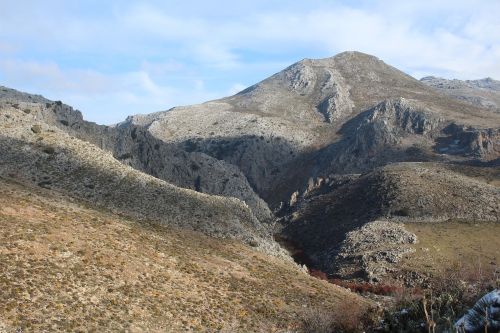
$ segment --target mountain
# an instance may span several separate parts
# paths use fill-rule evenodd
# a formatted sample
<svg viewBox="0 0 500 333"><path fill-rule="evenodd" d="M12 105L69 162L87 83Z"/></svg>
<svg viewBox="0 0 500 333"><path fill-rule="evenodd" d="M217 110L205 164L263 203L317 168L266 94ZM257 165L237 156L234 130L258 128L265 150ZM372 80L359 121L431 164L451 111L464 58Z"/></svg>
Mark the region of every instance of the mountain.
<svg viewBox="0 0 500 333"><path fill-rule="evenodd" d="M211 195L176 186L137 169L155 166L130 163L135 159L141 162L142 145L149 145L158 155L153 157L162 167L183 162L178 166L211 177L221 177L213 170L232 171L245 185L244 178L238 169L201 154L194 154L166 146L136 129L122 125L112 127L100 126L83 120L80 113L66 105L4 87L0 89L0 267L0 331L65 331L86 330L109 331L120 330L143 331L273 331L300 326L307 313L306 309L336 312L346 304L355 304L360 312L370 306L370 302L342 288L311 277L273 240L269 221L259 220L247 204L233 197ZM122 149L140 156L120 157ZM199 170L192 167L199 162Z"/></svg>
<svg viewBox="0 0 500 333"><path fill-rule="evenodd" d="M180 107L146 116L129 117L128 122L146 129L156 138L189 151L203 153L236 166L242 171L257 194L274 209L287 200L294 191L307 185L308 178L328 174L338 168L351 172L362 172L393 161L415 160L415 154L431 159L456 158L456 151L465 152L463 159L469 158L466 154L485 160L498 159L498 146L494 138L498 135L495 128L490 129L490 124L499 124L500 116L445 96L373 56L355 52L346 52L331 58L316 60L305 59L259 83L233 96L193 106ZM384 112L400 113L399 123L387 128L380 111L374 109L390 105L392 109ZM452 142L464 138L456 149L448 147L448 139ZM486 151L481 148L482 142L474 137L484 138L490 142ZM378 148L383 149L389 156L375 156ZM374 141L369 147L362 141ZM417 126L431 126L423 130ZM360 156L352 158L352 151ZM442 156L445 149L451 149Z"/></svg>
<svg viewBox="0 0 500 333"><path fill-rule="evenodd" d="M500 82L491 78L486 78L478 80L466 80L464 81L455 79L451 80L432 76L428 76L421 79L420 81L429 86L434 88L438 91L456 99L464 101L476 106L488 109L494 112L500 112Z"/></svg>
<svg viewBox="0 0 500 333"><path fill-rule="evenodd" d="M254 190L281 218L275 229L279 236L300 247L309 258L308 263L333 274L339 274L336 264L349 232L373 220L384 219L399 221L406 214L405 222L419 221L424 222L455 220L482 221L497 221L499 196L498 183L493 184L468 177L472 167L483 178L499 176L494 171L500 160L500 114L448 96L392 67L375 57L357 52L346 52L327 59L305 59L233 96L192 106L179 107L149 115L129 117L128 123L145 129L155 138L188 151L202 153L238 167ZM308 197L312 189L333 179L352 177L345 187L322 188L330 194L323 193L317 198ZM426 193L437 182L450 187L446 190ZM420 178L412 180L413 174L421 174Z"/></svg>
<svg viewBox="0 0 500 333"><path fill-rule="evenodd" d="M305 272L363 283L393 283L420 287L457 261L471 262L479 256L497 267L500 207L500 113L489 105L448 93L452 90L463 96L482 96L493 102L498 82L491 79L448 83L435 78L415 79L373 56L357 52L345 52L327 59L305 59L230 97L143 115L134 115L111 127L85 121L80 112L65 104L0 86L0 175L6 208L0 212L10 236L16 234L16 224L28 217L30 224L21 228L24 235L35 229L34 245L44 247L57 238L62 258L80 259L72 254L89 250L85 243L102 244L100 252L117 256L118 247L126 252L122 255L143 263L150 256L156 258L144 272L162 281L157 268L169 265L167 257L186 269L173 272L167 285L169 295L174 293L184 308L162 313L166 300L147 303L154 313L149 321L138 322L130 313L121 312L117 319L107 320L114 325L128 319L141 330L159 330L169 323L188 330L191 318L201 318L185 279L193 283L193 290L207 290L207 297L224 303L222 324L216 317L212 303L206 325L219 329L233 319L244 329L256 330L255 323L264 318L268 328L299 324L290 318L303 315L304 298L313 297L313 312L318 312L321 297L349 300L358 307L373 304L342 289L313 280ZM92 277L78 277L78 283L99 284L105 266L112 279L124 279L119 266L107 267L97 254L86 257L100 273ZM126 298L140 308L146 305L144 295L154 296L162 287L156 283L149 289L141 283L141 292L130 298L128 286L112 299ZM58 228L49 217L65 222L61 235L49 240L43 236L44 230ZM256 306L254 296L257 289L271 297L267 301L278 305ZM11 256L25 256L27 261L40 260L26 247L22 247ZM226 295L241 295L241 306L230 306L222 301ZM17 283L9 277L1 288L15 292ZM71 266L59 271L70 281L76 280ZM94 227L92 236L79 235L82 225ZM166 258L155 252L136 252L153 244ZM208 272L223 270L230 267L222 279ZM25 241L9 238L10 248ZM277 292L292 293L291 299L278 297ZM97 228L92 221L113 221ZM338 308L342 302L331 301L327 307ZM9 256L6 265L21 265ZM12 314L9 326L21 317ZM74 236L73 244L59 241ZM207 282L190 274L206 276ZM175 294L176 285L183 292Z"/></svg>

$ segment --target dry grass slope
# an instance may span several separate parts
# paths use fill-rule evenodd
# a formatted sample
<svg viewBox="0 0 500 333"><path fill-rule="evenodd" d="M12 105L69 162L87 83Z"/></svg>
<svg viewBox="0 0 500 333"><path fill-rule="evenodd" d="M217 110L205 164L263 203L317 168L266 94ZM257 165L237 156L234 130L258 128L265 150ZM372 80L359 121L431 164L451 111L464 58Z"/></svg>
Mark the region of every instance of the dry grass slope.
<svg viewBox="0 0 500 333"><path fill-rule="evenodd" d="M97 210L84 203L55 194L46 189L30 188L2 178L0 184L0 264L2 271L0 282L0 327L9 332L21 328L25 331L139 331L162 332L197 331L214 332L226 328L233 332L250 332L254 331L277 332L300 325L299 317L306 307L320 307L331 311L344 302L358 302L363 306L367 303L348 291L311 277L289 263L263 254L236 241L214 239L195 232L144 224L118 216L104 210Z"/></svg>

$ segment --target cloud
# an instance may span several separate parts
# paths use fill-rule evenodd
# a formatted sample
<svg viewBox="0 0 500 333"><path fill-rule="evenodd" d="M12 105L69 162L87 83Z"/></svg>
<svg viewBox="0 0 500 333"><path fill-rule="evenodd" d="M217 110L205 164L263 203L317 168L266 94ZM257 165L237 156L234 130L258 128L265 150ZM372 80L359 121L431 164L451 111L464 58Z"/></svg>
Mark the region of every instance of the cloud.
<svg viewBox="0 0 500 333"><path fill-rule="evenodd" d="M327 57L346 50L357 50L372 54L414 76L433 75L460 78L500 77L500 20L496 17L500 11L500 2L484 0L402 1L389 0L380 2L360 1L355 2L318 0L288 3L258 0L243 4L227 1L204 3L188 0L166 4L162 1L136 2L109 1L104 4L95 0L70 4L63 0L31 1L8 1L3 1L0 16L0 76L2 83L44 94L56 99L70 98L78 108L96 108L94 120L104 122L102 114L115 114L114 118L122 119L131 111L147 112L181 104L189 104L234 93L303 58Z"/></svg>
<svg viewBox="0 0 500 333"><path fill-rule="evenodd" d="M170 86L162 85L153 80L147 71L141 70L115 74L108 74L90 70L73 69L69 70L62 70L57 64L50 62L43 63L30 61L0 60L0 77L4 84L26 91L40 93L51 99L60 100L84 110L86 118L103 123L115 123L124 119L126 115L166 109L168 105L173 106L179 103L201 102L210 98L214 98L214 94L206 91L203 82L199 80L192 82L192 88L188 93Z"/></svg>

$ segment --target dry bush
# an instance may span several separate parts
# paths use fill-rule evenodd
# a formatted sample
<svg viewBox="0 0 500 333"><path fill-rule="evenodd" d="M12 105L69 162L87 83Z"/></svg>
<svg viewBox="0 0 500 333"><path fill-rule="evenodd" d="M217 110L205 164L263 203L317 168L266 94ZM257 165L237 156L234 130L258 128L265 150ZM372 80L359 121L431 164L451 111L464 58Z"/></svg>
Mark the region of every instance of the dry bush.
<svg viewBox="0 0 500 333"><path fill-rule="evenodd" d="M327 280L328 282L328 278L327 274L319 270L314 269L310 269L309 272L310 275L317 278L323 280Z"/></svg>
<svg viewBox="0 0 500 333"><path fill-rule="evenodd" d="M485 294L498 287L498 268L491 266L485 267L479 261L468 265L456 263L446 268L429 280L430 288L424 291L408 290L397 299L394 308L386 313L385 320L385 331L413 332L420 329L424 325L432 331L439 332L447 331L451 332L455 331L454 323Z"/></svg>
<svg viewBox="0 0 500 333"><path fill-rule="evenodd" d="M347 333L362 332L369 328L374 326L374 324L377 320L378 313L372 309L366 308L355 302L343 302L333 311L328 311L324 309L310 308L304 311L301 321L300 333Z"/></svg>
<svg viewBox="0 0 500 333"><path fill-rule="evenodd" d="M321 309L314 309L308 308L303 314L301 320L301 333L330 333L335 332L335 318L334 314L328 311Z"/></svg>
<svg viewBox="0 0 500 333"><path fill-rule="evenodd" d="M367 293L367 292L379 295L394 295L402 291L402 287L396 284L373 284L366 282L345 281L338 279L330 279L329 282L349 289L354 292L361 293Z"/></svg>

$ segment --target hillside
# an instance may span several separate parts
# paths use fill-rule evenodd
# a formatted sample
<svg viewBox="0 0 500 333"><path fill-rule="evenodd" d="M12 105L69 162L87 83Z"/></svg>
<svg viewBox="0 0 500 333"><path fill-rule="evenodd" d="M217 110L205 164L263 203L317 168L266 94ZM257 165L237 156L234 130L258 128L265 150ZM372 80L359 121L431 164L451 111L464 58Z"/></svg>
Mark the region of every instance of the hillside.
<svg viewBox="0 0 500 333"><path fill-rule="evenodd" d="M345 52L326 59L304 59L234 95L213 101L142 115L134 115L111 127L85 121L81 112L63 103L0 86L0 214L1 232L0 263L7 268L1 279L0 331L31 327L36 330L72 330L87 324L95 330L162 331L283 331L300 329L306 315L343 314L354 309L358 316L373 302L305 274L310 274L359 290L396 290L429 286L431 279L446 277L447 268L486 262L488 274L498 269L500 205L500 113L494 109L497 80L449 81L432 77L417 80L373 56L357 52ZM378 298L371 294L383 306L401 297Z"/></svg>
<svg viewBox="0 0 500 333"><path fill-rule="evenodd" d="M257 246L261 245L280 252L270 237L269 231L255 217L246 204L234 198L211 196L175 186L136 170L119 162L109 153L88 142L80 140L45 121L44 114L52 112L52 104L29 103L4 101L0 106L2 113L0 144L0 175L30 184L64 193L70 196L85 200L94 205L110 209L120 214L201 231L211 236L236 238Z"/></svg>
<svg viewBox="0 0 500 333"><path fill-rule="evenodd" d="M323 176L346 166L337 161L354 152L355 165L348 165L347 173L360 172L395 161L417 161L431 153L430 159L456 159L458 154L463 161L473 158L492 160L498 158L498 127L500 115L445 96L375 57L357 52L346 52L330 58L315 60L305 59L231 97L192 106L180 107L146 116L135 116L128 119L128 123L144 127L154 137L189 151L203 153L236 166L242 171L257 194L274 208L289 198L292 193L305 187L309 177ZM385 123L364 124L376 120L373 109L384 102L402 109L393 112L402 113L399 123L390 128L378 128ZM375 161L369 162L377 152L370 149L358 150L359 140L357 132L379 145L387 152L394 151L393 156L377 157ZM448 141L460 140L466 138L463 144L470 146L481 145L483 138L491 142L487 152L461 147L459 151L446 149ZM380 133L379 137L367 137L371 133L359 126L370 126ZM401 134L411 137L407 140L402 140ZM418 126L432 126L422 131ZM316 160L325 160L324 164L318 165ZM397 134L391 131L404 127Z"/></svg>
<svg viewBox="0 0 500 333"><path fill-rule="evenodd" d="M425 223L432 225L446 224L455 221L463 221L479 223L500 221L500 193L498 169L488 171L478 167L453 166L431 163L400 163L387 166L362 175L357 174L341 176L332 175L313 186L299 198L292 208L282 219L282 236L298 245L316 266L329 273L347 278L366 278L375 275L358 261L362 258L355 255L366 253L366 248L353 251L352 246L359 246L358 242L373 242L382 247L377 251L386 253L412 243L404 239L404 227L399 229L397 222L407 225ZM351 232L359 229L372 221L389 221L376 232L381 233L381 238L373 238L375 234L371 232L360 239L348 239L354 236ZM498 242L493 242L492 249L498 248ZM378 278L387 272L382 271L377 274ZM386 260L380 258L381 266ZM448 246L443 238L443 246Z"/></svg>
<svg viewBox="0 0 500 333"><path fill-rule="evenodd" d="M300 326L304 311L308 309L327 309L334 312L345 304L357 303L361 309L370 304L346 290L311 277L295 266L235 241L215 239L193 231L154 224L121 216L104 209L97 209L86 201L76 200L62 193L5 179L2 175L0 179L0 265L2 269L0 280L0 332L22 331L27 332L54 331L129 331L168 332L191 331L216 332L272 332Z"/></svg>

